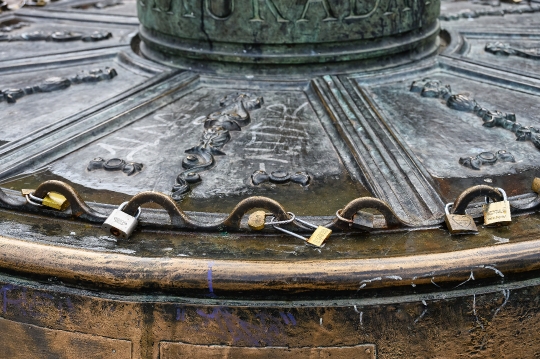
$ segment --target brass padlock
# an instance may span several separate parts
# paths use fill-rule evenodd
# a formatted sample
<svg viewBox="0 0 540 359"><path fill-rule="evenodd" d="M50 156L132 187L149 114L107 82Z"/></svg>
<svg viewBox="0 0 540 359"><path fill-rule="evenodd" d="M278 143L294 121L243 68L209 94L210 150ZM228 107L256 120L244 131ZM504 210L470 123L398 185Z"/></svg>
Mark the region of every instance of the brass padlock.
<svg viewBox="0 0 540 359"><path fill-rule="evenodd" d="M454 214L450 214L450 207L453 206L453 203L448 203L445 207L445 220L447 227L451 234L469 234L478 232L477 228L472 216L465 214L466 215Z"/></svg>
<svg viewBox="0 0 540 359"><path fill-rule="evenodd" d="M256 230L260 230L264 229L265 226L266 214L264 211L257 211L250 214L250 215L248 219L248 225L251 229Z"/></svg>
<svg viewBox="0 0 540 359"><path fill-rule="evenodd" d="M332 230L322 226L318 226L315 230L314 232L307 241L307 243L309 243L318 247L322 246L324 242L328 239L332 232Z"/></svg>
<svg viewBox="0 0 540 359"><path fill-rule="evenodd" d="M300 235L290 231L284 229L278 226L279 222L271 222L268 224L272 224L274 228L293 236L301 239L312 245L317 247L321 247L331 234L332 230L322 226L317 226L310 223L302 220L298 218L293 219L311 228L315 229L310 238L306 238Z"/></svg>
<svg viewBox="0 0 540 359"><path fill-rule="evenodd" d="M484 224L488 226L491 225L507 225L511 223L511 219L510 204L507 198L506 192L501 188L497 188L503 195L503 201L489 203L487 197L486 200L487 203L483 205L484 220Z"/></svg>
<svg viewBox="0 0 540 359"><path fill-rule="evenodd" d="M69 206L69 202L68 202L66 197L59 193L55 192L49 192L44 198L40 198L33 195L34 190L28 189L22 189L21 191L22 195L26 197L28 203L39 206L43 206L55 209L62 211L66 210Z"/></svg>
<svg viewBox="0 0 540 359"><path fill-rule="evenodd" d="M536 177L535 177L532 184L532 189L535 193L540 194L540 178Z"/></svg>

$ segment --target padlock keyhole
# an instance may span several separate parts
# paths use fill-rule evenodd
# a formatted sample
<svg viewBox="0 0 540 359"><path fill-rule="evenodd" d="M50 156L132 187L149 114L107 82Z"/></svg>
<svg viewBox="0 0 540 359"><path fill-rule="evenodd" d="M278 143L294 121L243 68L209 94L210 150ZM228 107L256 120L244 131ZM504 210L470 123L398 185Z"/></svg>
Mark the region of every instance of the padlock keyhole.
<svg viewBox="0 0 540 359"><path fill-rule="evenodd" d="M120 232L117 228L112 227L110 230L110 233L117 237L120 236L121 233Z"/></svg>

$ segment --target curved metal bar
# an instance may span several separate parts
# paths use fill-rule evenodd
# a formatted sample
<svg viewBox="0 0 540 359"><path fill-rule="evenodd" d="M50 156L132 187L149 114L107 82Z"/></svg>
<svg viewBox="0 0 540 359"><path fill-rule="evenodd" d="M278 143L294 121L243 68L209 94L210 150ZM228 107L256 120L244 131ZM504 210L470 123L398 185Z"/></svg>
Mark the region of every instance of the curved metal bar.
<svg viewBox="0 0 540 359"><path fill-rule="evenodd" d="M510 202L511 207L520 210L529 210L534 208L540 206L540 178L536 177L535 177L532 184L532 190L538 195L534 199L526 203L521 204L519 203L514 202Z"/></svg>
<svg viewBox="0 0 540 359"><path fill-rule="evenodd" d="M84 219L90 222L101 223L106 220L107 216L94 210L88 206L75 190L69 185L63 182L55 180L50 180L42 183L38 186L34 193L35 196L41 198L45 197L50 192L56 192L61 194L67 199L70 204L72 215L79 218Z"/></svg>
<svg viewBox="0 0 540 359"><path fill-rule="evenodd" d="M239 229L242 217L250 210L260 208L270 211L278 220L286 220L290 218L284 208L276 201L269 198L255 196L242 200L232 211L227 218L222 221L217 223L207 224L198 223L189 218L178 206L174 200L169 196L159 192L147 191L149 192L142 192L132 197L123 210L126 214L134 215L139 207L147 203L156 203L165 209L171 218L171 224L176 227L210 230L221 230L225 228Z"/></svg>
<svg viewBox="0 0 540 359"><path fill-rule="evenodd" d="M26 204L26 200L21 198L25 198L24 197L18 198L14 198L8 195L3 191L0 188L0 207L4 208L13 209L18 209L23 208Z"/></svg>
<svg viewBox="0 0 540 359"><path fill-rule="evenodd" d="M243 216L250 210L259 208L264 209L272 213L280 221L288 220L289 216L286 211L280 203L272 199L261 196L254 196L243 200L237 204L228 217L222 222L222 226L236 229L240 228L240 223Z"/></svg>
<svg viewBox="0 0 540 359"><path fill-rule="evenodd" d="M486 196L496 201L503 201L503 195L497 188L486 185L478 185L469 188L462 192L455 201L451 213L454 214L464 215L467 207L471 201L478 197L482 197Z"/></svg>
<svg viewBox="0 0 540 359"><path fill-rule="evenodd" d="M526 203L520 204L522 203L517 203L514 201L510 201L510 204L511 208L514 208L518 210L529 210L537 207L540 206L540 194L538 194L537 197L530 201Z"/></svg>
<svg viewBox="0 0 540 359"><path fill-rule="evenodd" d="M352 221L355 214L362 209L369 208L375 209L381 213L385 219L386 224L386 228L395 228L407 225L402 221L401 221L397 215L390 207L387 203L379 199L371 197L361 197L350 202L341 210L340 215L344 219ZM350 223L337 218L335 218L331 224L327 227L332 229L335 228L343 230L348 229ZM354 222L350 224L354 224Z"/></svg>
<svg viewBox="0 0 540 359"><path fill-rule="evenodd" d="M135 216L139 208L143 205L149 203L155 203L165 209L169 215L171 220L171 224L176 227L182 227L197 228L202 227L194 222L179 208L174 200L169 196L159 192L149 191L141 192L132 197L123 209L124 212L130 215Z"/></svg>

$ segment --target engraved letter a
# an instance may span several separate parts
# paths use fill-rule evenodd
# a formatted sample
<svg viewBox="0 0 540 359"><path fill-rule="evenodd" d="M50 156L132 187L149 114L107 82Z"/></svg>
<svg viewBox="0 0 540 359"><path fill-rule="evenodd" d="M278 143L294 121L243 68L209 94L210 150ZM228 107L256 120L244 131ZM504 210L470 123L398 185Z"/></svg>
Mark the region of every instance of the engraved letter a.
<svg viewBox="0 0 540 359"><path fill-rule="evenodd" d="M280 12L275 5L272 0L262 0L263 1L264 1L266 5L269 9L272 14L276 17L277 22L281 22L285 23L289 21L282 16ZM260 5L259 3L261 0L252 0L253 8L253 18L249 20L255 22L264 22L264 19L260 17Z"/></svg>
<svg viewBox="0 0 540 359"><path fill-rule="evenodd" d="M310 5L314 3L321 3L326 14L326 18L323 19L323 21L334 21L338 19L332 14L331 9L329 5L327 0L307 0L307 1L303 10L301 18L296 22L304 22L308 21L305 17Z"/></svg>

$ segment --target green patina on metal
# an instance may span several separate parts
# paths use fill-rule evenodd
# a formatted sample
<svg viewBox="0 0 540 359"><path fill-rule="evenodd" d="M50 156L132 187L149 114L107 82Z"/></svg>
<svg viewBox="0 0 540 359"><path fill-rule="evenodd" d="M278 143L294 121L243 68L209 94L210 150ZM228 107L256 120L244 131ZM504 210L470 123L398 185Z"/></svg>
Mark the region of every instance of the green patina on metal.
<svg viewBox="0 0 540 359"><path fill-rule="evenodd" d="M292 2L283 0L141 0L138 3L138 14L141 25L140 35L144 42L142 50L152 58L165 53L161 60L182 65L187 63L174 57L200 60L266 64L296 64L352 61L379 58L421 48L436 42L440 0L304 0Z"/></svg>

